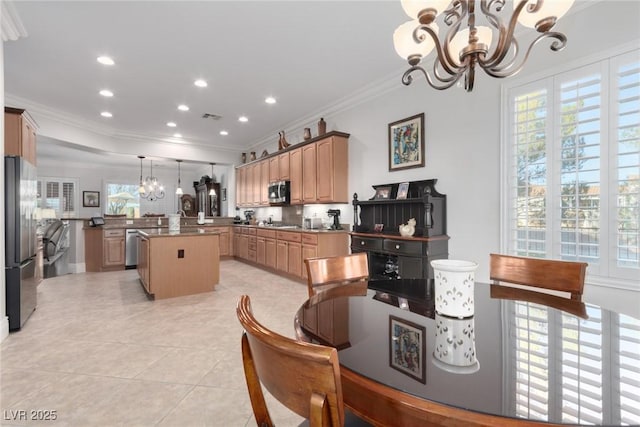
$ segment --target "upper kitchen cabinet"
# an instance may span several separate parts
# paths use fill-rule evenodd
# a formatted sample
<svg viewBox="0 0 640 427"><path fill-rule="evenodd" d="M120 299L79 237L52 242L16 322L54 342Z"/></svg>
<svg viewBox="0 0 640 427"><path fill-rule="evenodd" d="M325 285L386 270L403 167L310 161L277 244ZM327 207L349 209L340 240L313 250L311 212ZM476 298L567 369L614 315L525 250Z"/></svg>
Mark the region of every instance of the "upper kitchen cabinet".
<svg viewBox="0 0 640 427"><path fill-rule="evenodd" d="M348 135L342 134L337 134L325 137L310 145L302 148L303 203L348 203L348 189L346 184L348 180Z"/></svg>
<svg viewBox="0 0 640 427"><path fill-rule="evenodd" d="M16 155L24 158L31 164L36 165L36 127L35 123L28 113L24 110L10 107L5 107L5 155Z"/></svg>

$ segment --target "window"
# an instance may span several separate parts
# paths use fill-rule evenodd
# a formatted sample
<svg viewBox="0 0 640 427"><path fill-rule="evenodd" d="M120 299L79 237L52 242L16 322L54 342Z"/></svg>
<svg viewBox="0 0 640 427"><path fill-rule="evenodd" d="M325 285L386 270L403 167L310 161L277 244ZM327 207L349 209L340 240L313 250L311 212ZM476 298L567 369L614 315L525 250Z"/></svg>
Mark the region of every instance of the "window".
<svg viewBox="0 0 640 427"><path fill-rule="evenodd" d="M37 183L37 207L40 208L54 209L57 218L72 218L78 216L77 207L78 200L77 187L77 179L67 178L39 177Z"/></svg>
<svg viewBox="0 0 640 427"><path fill-rule="evenodd" d="M140 217L140 206L138 188L139 190L139 184L125 184L107 183L106 187L107 191L107 203L106 214L125 214L129 218Z"/></svg>
<svg viewBox="0 0 640 427"><path fill-rule="evenodd" d="M502 223L503 239L507 252L516 255L589 262L588 275L638 287L640 276L640 66L639 51L634 51L530 83L508 88L505 97L507 117L504 143L506 184L503 188L506 200L506 221Z"/></svg>

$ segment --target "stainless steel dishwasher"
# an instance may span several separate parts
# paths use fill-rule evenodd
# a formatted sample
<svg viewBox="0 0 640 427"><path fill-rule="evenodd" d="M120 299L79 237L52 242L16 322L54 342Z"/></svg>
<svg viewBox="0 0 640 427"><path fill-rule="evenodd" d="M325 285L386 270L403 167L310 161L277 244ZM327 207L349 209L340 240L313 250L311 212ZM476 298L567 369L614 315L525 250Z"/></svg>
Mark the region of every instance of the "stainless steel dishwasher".
<svg viewBox="0 0 640 427"><path fill-rule="evenodd" d="M129 269L136 268L137 264L138 230L134 229L126 229L125 254L125 267Z"/></svg>

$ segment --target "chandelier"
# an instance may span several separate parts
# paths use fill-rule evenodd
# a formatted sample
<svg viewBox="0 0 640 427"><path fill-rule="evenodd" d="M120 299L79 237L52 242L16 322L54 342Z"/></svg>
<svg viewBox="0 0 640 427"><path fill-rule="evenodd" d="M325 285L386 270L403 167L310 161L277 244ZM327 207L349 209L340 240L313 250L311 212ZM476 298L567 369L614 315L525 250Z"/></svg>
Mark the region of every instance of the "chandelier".
<svg viewBox="0 0 640 427"><path fill-rule="evenodd" d="M164 198L165 196L164 187L159 183L157 178L153 175L153 171L152 160L150 160L150 175L146 177L143 182L142 175L143 177L142 160L146 157L142 156L137 156L140 160L140 182L138 191L141 198L151 201Z"/></svg>
<svg viewBox="0 0 640 427"><path fill-rule="evenodd" d="M569 9L575 0L452 0L401 0L403 9L413 20L400 25L393 34L394 46L398 54L407 60L410 67L402 76L402 84L409 85L413 80L412 72L421 72L430 86L440 91L449 88L464 78L464 87L467 92L473 91L476 65L489 75L498 78L510 77L521 71L533 47L545 38L555 39L550 46L551 51L559 51L565 47L567 39L563 33L550 31L556 23ZM514 34L517 23L535 29L539 34L529 45L526 51L522 51ZM429 73L419 63L435 48L437 56ZM444 24L450 27L441 40L438 34L439 28L435 21L442 12ZM507 4L514 7L506 26L500 15ZM477 25L476 17L483 17L489 26ZM477 3L482 14L476 16ZM497 36L497 41L492 45L493 36Z"/></svg>

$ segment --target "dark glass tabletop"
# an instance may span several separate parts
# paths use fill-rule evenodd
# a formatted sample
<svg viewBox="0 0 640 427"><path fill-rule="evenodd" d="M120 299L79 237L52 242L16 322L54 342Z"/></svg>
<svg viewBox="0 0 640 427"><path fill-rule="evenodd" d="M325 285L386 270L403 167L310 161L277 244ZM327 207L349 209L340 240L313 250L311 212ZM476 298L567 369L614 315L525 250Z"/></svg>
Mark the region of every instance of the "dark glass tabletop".
<svg viewBox="0 0 640 427"><path fill-rule="evenodd" d="M297 320L304 334L319 342L337 347L341 365L363 376L403 392L442 404L487 414L574 425L640 425L640 321L632 317L603 309L597 306L557 297L538 299L538 293L504 291L504 286L477 283L475 287L475 308L473 316L464 318L442 316L435 312L433 290L425 280L369 281L367 290L362 286L359 295L340 296L340 292L312 298L298 311Z"/></svg>

